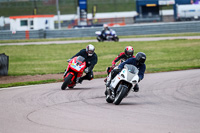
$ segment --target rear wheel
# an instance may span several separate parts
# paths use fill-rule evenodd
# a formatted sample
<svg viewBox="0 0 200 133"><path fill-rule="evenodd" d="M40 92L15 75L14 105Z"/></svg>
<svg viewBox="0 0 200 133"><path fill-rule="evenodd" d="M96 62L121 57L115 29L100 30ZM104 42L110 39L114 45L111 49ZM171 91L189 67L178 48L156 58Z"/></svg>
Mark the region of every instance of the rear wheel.
<svg viewBox="0 0 200 133"><path fill-rule="evenodd" d="M122 88L118 94L117 93L115 99L113 103L116 105L119 105L124 97L126 96L128 92L128 88L126 87L122 87Z"/></svg>
<svg viewBox="0 0 200 133"><path fill-rule="evenodd" d="M106 96L106 101L109 103L113 103L114 99L115 98L113 98L109 95Z"/></svg>
<svg viewBox="0 0 200 133"><path fill-rule="evenodd" d="M105 92L106 97L106 101L109 103L113 103L114 99L113 97L112 99L112 97L108 91L107 89Z"/></svg>
<svg viewBox="0 0 200 133"><path fill-rule="evenodd" d="M70 74L68 76L64 78L64 81L61 87L61 90L65 90L66 88L70 83L73 76L74 75Z"/></svg>

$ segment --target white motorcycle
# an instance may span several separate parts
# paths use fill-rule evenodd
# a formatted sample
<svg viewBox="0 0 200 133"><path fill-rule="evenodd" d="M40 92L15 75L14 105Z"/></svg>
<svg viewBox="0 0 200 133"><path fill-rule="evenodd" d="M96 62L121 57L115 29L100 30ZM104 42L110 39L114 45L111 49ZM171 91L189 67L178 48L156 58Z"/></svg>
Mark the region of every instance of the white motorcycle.
<svg viewBox="0 0 200 133"><path fill-rule="evenodd" d="M97 35L97 39L99 42L108 41L113 41L118 42L119 40L119 39L115 31L113 30L109 30L111 31L107 30L105 33L106 38L102 37L101 33L102 35L101 31L96 31L95 34Z"/></svg>
<svg viewBox="0 0 200 133"><path fill-rule="evenodd" d="M110 87L111 85L113 89L111 89L108 87L106 87L107 94L106 97L106 101L109 103L114 103L115 105L119 105L123 99L124 98L129 94L130 90L134 90L133 89L137 83L138 83L139 79L138 73L139 71L134 65L126 64L120 73L115 76L115 77L111 82ZM111 73L110 72L107 82L108 83L111 77Z"/></svg>

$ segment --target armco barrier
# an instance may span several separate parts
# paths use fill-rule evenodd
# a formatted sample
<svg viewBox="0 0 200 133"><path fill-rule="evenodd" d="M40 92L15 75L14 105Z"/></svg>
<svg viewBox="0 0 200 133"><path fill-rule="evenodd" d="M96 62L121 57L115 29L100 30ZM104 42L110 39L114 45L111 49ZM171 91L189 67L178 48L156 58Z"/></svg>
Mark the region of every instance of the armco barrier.
<svg viewBox="0 0 200 133"><path fill-rule="evenodd" d="M32 39L45 38L44 36L45 34L44 35L45 31L44 30L40 30L28 31L17 31L14 35L11 31L7 31L1 30L0 33L0 40L7 40L22 39Z"/></svg>
<svg viewBox="0 0 200 133"><path fill-rule="evenodd" d="M154 34L158 34L177 33L196 32L200 32L200 22L196 21L192 22L179 22L161 23L142 24L137 24L125 26L117 27L112 27L117 33L119 36L126 35L137 35ZM102 28L83 28L81 29L60 30L50 30L46 31L46 38L54 38L73 37L90 37L95 36L95 31L100 30L102 30Z"/></svg>
<svg viewBox="0 0 200 133"><path fill-rule="evenodd" d="M193 21L189 22L175 22L161 23L141 24L136 24L118 27L112 27L117 33L119 36L126 35L139 35L154 34L158 34L177 33L198 32L200 32L200 22L198 21ZM37 38L61 38L80 37L94 37L95 35L95 31L98 31L103 29L101 28L96 28L93 27L89 28L85 28L62 30L45 30L47 31L41 30L33 31L29 31L29 37L30 39ZM27 35L25 31L17 31L16 34L12 34L12 32L10 31L0 31L0 40L19 39L26 39Z"/></svg>

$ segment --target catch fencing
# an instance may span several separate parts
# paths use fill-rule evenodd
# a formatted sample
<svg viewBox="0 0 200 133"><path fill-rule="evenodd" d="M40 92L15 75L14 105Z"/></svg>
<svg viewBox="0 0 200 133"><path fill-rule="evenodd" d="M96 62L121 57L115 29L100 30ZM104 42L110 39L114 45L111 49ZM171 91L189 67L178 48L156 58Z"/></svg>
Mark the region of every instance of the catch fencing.
<svg viewBox="0 0 200 133"><path fill-rule="evenodd" d="M177 22L161 23L141 24L128 25L126 26L112 27L116 32L118 36L138 35L157 34L179 33L196 32L200 32L200 25L199 21L194 21L190 22ZM93 27L87 28L89 27L85 28L70 29L64 30L47 30L27 31L18 31L14 34L13 35L11 31L0 31L0 40L20 39L26 39L45 38L62 38L81 37L95 37L95 31L98 31L103 29L101 28L97 28Z"/></svg>

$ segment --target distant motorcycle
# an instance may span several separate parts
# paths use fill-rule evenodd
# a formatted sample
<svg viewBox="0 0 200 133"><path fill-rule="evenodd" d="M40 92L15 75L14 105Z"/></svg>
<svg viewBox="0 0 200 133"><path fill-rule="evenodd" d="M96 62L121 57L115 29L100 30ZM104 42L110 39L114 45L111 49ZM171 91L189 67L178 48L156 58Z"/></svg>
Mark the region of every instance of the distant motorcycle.
<svg viewBox="0 0 200 133"><path fill-rule="evenodd" d="M95 34L97 35L97 39L99 42L108 41L113 41L118 42L119 40L119 39L115 31L113 30L109 31L108 29L105 33L105 37L102 36L101 33L102 35L101 31L96 31Z"/></svg>
<svg viewBox="0 0 200 133"><path fill-rule="evenodd" d="M130 90L133 90L134 86L138 83L139 79L138 73L139 71L134 65L126 64L122 70L111 82L110 86L114 87L111 90L108 86L106 89L106 101L109 103L114 103L115 105L119 105L123 99L124 98L129 94ZM108 77L111 78L111 72ZM108 78L107 83L109 82L109 79Z"/></svg>
<svg viewBox="0 0 200 133"><path fill-rule="evenodd" d="M64 81L61 87L62 90L65 90L67 87L72 88L75 86L79 79L83 74L84 70L86 67L86 65L85 58L81 56L77 56L79 57L74 57L68 64L68 66L64 74L63 79Z"/></svg>

